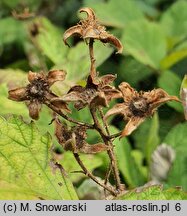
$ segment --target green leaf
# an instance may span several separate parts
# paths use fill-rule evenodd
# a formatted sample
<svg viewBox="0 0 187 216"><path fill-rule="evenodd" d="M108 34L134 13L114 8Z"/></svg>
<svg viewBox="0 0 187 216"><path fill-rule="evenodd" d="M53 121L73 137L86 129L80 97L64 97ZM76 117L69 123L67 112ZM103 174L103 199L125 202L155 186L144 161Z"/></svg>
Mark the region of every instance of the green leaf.
<svg viewBox="0 0 187 216"><path fill-rule="evenodd" d="M161 19L161 25L163 29L163 31L165 31L168 36L169 40L169 47L171 48L177 43L185 37L187 36L187 12L186 14L187 8L187 2L182 0L180 1L176 1L176 3L171 6L163 15Z"/></svg>
<svg viewBox="0 0 187 216"><path fill-rule="evenodd" d="M67 56L61 65L63 69L67 70L67 74L66 81L71 83L75 83L79 81L89 74L90 68L90 61L89 56L88 47L85 42L79 42L75 47L71 47ZM99 41L95 41L94 46L94 53L96 61L96 65L97 67L103 63L112 53L113 52L113 48L109 46L105 46L101 43ZM59 66L58 64L55 68L56 68L60 67Z"/></svg>
<svg viewBox="0 0 187 216"><path fill-rule="evenodd" d="M51 144L51 139L48 133L42 137L33 123L29 124L25 124L19 117L13 116L7 121L1 119L0 126L0 180L21 187L29 193L41 198L46 199L77 199L76 194L72 185L66 174L61 170L59 168L55 168L52 164L50 152Z"/></svg>
<svg viewBox="0 0 187 216"><path fill-rule="evenodd" d="M145 156L148 163L149 164L151 160L151 156L153 152L156 148L159 143L160 140L159 139L158 130L159 132L159 121L158 116L159 115L155 114L152 119L151 122L151 124L149 130L147 134L147 138L145 144L145 149L144 147L145 152Z"/></svg>
<svg viewBox="0 0 187 216"><path fill-rule="evenodd" d="M38 197L31 193L33 192L26 190L23 188L18 186L4 181L0 181L0 200L4 200L6 198L8 200L31 200L38 199Z"/></svg>
<svg viewBox="0 0 187 216"><path fill-rule="evenodd" d="M144 184L145 180L145 178L142 173L135 161L132 154L132 149L127 139L125 138L124 138L120 140L120 141L116 139L115 143L115 147L119 165L120 173L121 171L122 175L127 183L128 183L129 187L136 187L141 185Z"/></svg>
<svg viewBox="0 0 187 216"><path fill-rule="evenodd" d="M17 20L16 20L12 17L5 17L7 18L0 19L0 45L4 45L15 42L16 41L22 41L25 37L26 35L25 30L23 26L23 23Z"/></svg>
<svg viewBox="0 0 187 216"><path fill-rule="evenodd" d="M180 90L181 80L174 72L170 71L164 71L160 76L158 80L158 86L165 90L168 94L177 96L178 98L179 96ZM167 104L171 107L178 111L179 112L183 112L183 109L181 103L173 102L168 102Z"/></svg>
<svg viewBox="0 0 187 216"><path fill-rule="evenodd" d="M81 171L81 169L74 157L72 153L73 152L68 151L66 152L64 152L62 156L62 160L60 162L64 168L69 174L72 181L75 182L76 182L82 178L83 178L86 176L82 173L74 173L72 172ZM100 167L102 164L102 159L103 158L99 157L99 154L95 155L92 155L80 154L80 157L84 164L87 168L88 170L92 171L96 168Z"/></svg>
<svg viewBox="0 0 187 216"><path fill-rule="evenodd" d="M161 62L161 66L162 70L165 70L169 68L183 59L187 56L187 49L182 49L184 50L178 50L173 52L164 58Z"/></svg>
<svg viewBox="0 0 187 216"><path fill-rule="evenodd" d="M117 198L117 199L124 200L186 200L187 198L187 193L183 191L180 189L175 188L171 188L166 190L162 189L161 186L149 186L151 187L146 187L144 188L140 191L136 191L136 189L131 191L130 191L124 195Z"/></svg>
<svg viewBox="0 0 187 216"><path fill-rule="evenodd" d="M130 21L137 20L143 18L143 14L140 9L133 0L117 0L119 1L110 0L104 3L103 3L92 2L92 4L91 5L89 1L84 1L86 5L85 6L91 7L95 10L96 14L96 15L99 19L105 25L117 27L122 28Z"/></svg>
<svg viewBox="0 0 187 216"><path fill-rule="evenodd" d="M135 140L135 145L136 143L137 148L141 149L145 157L148 164L150 163L151 157L152 154L155 149L159 143L160 138L159 137L158 133L159 129L159 121L158 116L159 115L155 114L152 119L147 119L135 132L133 136Z"/></svg>
<svg viewBox="0 0 187 216"><path fill-rule="evenodd" d="M51 23L48 19L43 17L44 18L38 18L34 20L34 24L35 23L38 25L39 29L39 34L32 39L36 40L36 42L45 56L47 56L54 64L58 64L63 61L68 49L67 46L64 45L62 38L62 31Z"/></svg>
<svg viewBox="0 0 187 216"><path fill-rule="evenodd" d="M167 136L165 137L164 142L165 143L171 146L176 152L176 158L174 162L174 164L170 172L170 174L167 183L170 186L180 185L181 186L186 190L187 190L187 183L186 185L187 179L187 169L186 165L187 159L187 147L186 149L187 143L187 123L181 123L183 124L179 124L170 130Z"/></svg>
<svg viewBox="0 0 187 216"><path fill-rule="evenodd" d="M150 68L143 64L139 62L130 56L124 56L118 68L118 79L120 80L124 80L129 83L134 87L137 86L138 82L145 79L153 73L153 69L152 71Z"/></svg>
<svg viewBox="0 0 187 216"><path fill-rule="evenodd" d="M126 52L130 54L136 59L142 63L150 66L156 69L159 69L160 65L160 61L165 57L166 53L166 40L164 35L159 25L155 23L146 20L141 19L143 20L138 20L135 22L129 23L126 27L122 38L122 42L125 46L124 53L125 55Z"/></svg>

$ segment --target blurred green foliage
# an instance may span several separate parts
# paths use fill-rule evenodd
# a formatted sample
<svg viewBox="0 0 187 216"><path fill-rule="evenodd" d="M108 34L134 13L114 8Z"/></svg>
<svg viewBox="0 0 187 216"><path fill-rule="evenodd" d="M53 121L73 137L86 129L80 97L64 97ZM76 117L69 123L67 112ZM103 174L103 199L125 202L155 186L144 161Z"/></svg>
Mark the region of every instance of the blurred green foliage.
<svg viewBox="0 0 187 216"><path fill-rule="evenodd" d="M96 42L95 47L96 63L100 74L112 73L118 75L116 85L123 81L127 81L138 90L149 90L160 87L166 90L169 94L179 96L180 86L183 78L186 73L187 63L187 1L183 0L94 0L56 0L52 1L42 0L0 0L0 115L6 118L8 114L22 115L25 121L30 121L27 109L24 104L14 102L7 99L7 92L9 88L25 85L28 71L47 71L55 68L67 70L67 78L64 82L55 84L54 90L58 95L67 92L69 88L75 84L84 84L89 71L89 60L88 49L84 42L75 38L70 41L70 49L63 44L62 36L65 29L78 23L77 10L84 6L92 7L102 24L106 25L109 30L121 39L124 49L122 55L115 55L113 47ZM149 172L152 154L156 147L163 142L173 147L176 152L176 158L172 167L167 180L163 182L166 187L182 186L187 191L187 169L186 165L187 159L186 135L187 127L184 118L182 104L170 102L160 108L157 115L147 120L128 138L115 141L116 150L122 181L130 188L141 186L150 180ZM37 198L35 194L28 192L26 185L19 190L21 183L17 184L7 176L2 174L2 167L6 166L12 172L11 168L1 163L0 168L0 189L4 195L7 188L13 188L13 191L19 191L23 198ZM50 132L56 152L62 153L63 151L54 138L54 130L52 125L48 125L52 118L52 113L47 109L43 107L41 117L36 124L42 134ZM107 167L107 158L105 154L99 154L94 157L91 164L89 156L83 155L84 160L90 170L93 170L96 175L103 178L103 172ZM64 152L60 161L68 173L79 170L76 163L69 154L69 152ZM12 15L12 10L21 13L27 7L36 15L32 18L17 21ZM73 110L72 117L86 121L90 121L91 117L87 109L78 112ZM71 173L70 177L77 188L81 187L84 176L76 173ZM118 132L123 126L116 116L112 121L112 133ZM89 133L88 139L91 144L99 141L97 133ZM18 193L7 193L7 197L20 199ZM52 198L64 198L63 195L54 195L50 197L44 192L45 197ZM3 160L2 154L4 150L0 149L0 160ZM5 134L1 134L2 139L8 139ZM24 160L24 154L20 154L20 158ZM13 160L14 167L18 165ZM74 193L73 198L77 198Z"/></svg>

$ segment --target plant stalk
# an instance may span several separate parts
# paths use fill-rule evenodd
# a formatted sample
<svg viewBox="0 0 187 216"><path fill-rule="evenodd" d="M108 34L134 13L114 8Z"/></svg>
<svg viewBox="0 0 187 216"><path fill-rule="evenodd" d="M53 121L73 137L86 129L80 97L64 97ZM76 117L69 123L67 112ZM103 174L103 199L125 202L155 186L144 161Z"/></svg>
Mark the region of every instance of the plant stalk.
<svg viewBox="0 0 187 216"><path fill-rule="evenodd" d="M82 169L85 175L89 177L95 182L106 190L110 192L112 195L117 196L117 194L115 190L110 186L108 186L104 183L103 183L96 178L92 173L88 171L86 167L84 165L81 159L80 158L79 154L77 153L73 153L76 160Z"/></svg>
<svg viewBox="0 0 187 216"><path fill-rule="evenodd" d="M90 111L92 115L94 122L95 129L99 132L102 137L103 140L106 145L110 146L109 150L107 152L110 159L113 172L114 177L116 184L116 189L119 193L122 189L121 188L121 184L120 180L118 167L117 165L117 161L114 153L112 141L111 140L106 138L107 137L105 133L100 125L96 115L96 109L94 108L90 108Z"/></svg>
<svg viewBox="0 0 187 216"><path fill-rule="evenodd" d="M86 123L75 120L70 117L66 115L59 109L49 102L46 101L45 104L46 105L52 110L68 121L76 124L82 126L84 126L90 129L93 129L94 127L93 125Z"/></svg>

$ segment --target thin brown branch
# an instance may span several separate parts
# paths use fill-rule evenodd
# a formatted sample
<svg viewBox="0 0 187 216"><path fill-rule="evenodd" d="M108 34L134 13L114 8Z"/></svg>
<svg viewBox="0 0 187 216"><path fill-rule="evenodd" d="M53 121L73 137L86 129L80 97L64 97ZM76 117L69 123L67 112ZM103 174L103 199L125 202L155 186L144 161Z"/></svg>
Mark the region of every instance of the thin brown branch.
<svg viewBox="0 0 187 216"><path fill-rule="evenodd" d="M106 145L110 146L109 150L107 152L110 159L113 172L114 177L116 184L116 188L119 193L121 190L121 184L119 174L118 165L117 167L117 162L113 149L113 144L111 140L107 138L107 136L100 125L100 124L97 117L96 113L96 109L95 108L91 108L90 111L92 115L94 122L95 129L99 132L102 137L102 138ZM107 127L107 131L109 132L108 127L106 124L105 127ZM111 134L106 133L109 135Z"/></svg>
<svg viewBox="0 0 187 216"><path fill-rule="evenodd" d="M92 125L87 123L81 122L71 118L72 117L70 117L66 115L58 108L49 102L45 102L45 106L46 105L52 110L68 121L74 123L78 125L84 126L90 129L92 129L95 127Z"/></svg>
<svg viewBox="0 0 187 216"><path fill-rule="evenodd" d="M86 167L84 165L81 159L80 158L79 154L77 153L73 153L76 160L82 169L85 175L89 177L95 182L106 190L110 192L112 195L117 196L117 194L114 189L110 186L108 186L104 183L98 180L92 173L88 171Z"/></svg>
<svg viewBox="0 0 187 216"><path fill-rule="evenodd" d="M94 39L90 38L89 45L89 52L91 64L90 71L91 79L92 77L93 81L96 76L96 72L95 61L93 47Z"/></svg>
<svg viewBox="0 0 187 216"><path fill-rule="evenodd" d="M117 160L113 149L114 147L112 142L110 138L108 142L110 147L109 153L109 157L111 157L111 165L113 170L114 176L116 183L116 189L120 191L121 189L121 183L120 179L118 166L117 164ZM106 130L108 136L110 136L110 134L109 127L107 123L104 119L104 115L101 106L99 109L100 115L103 121L104 126Z"/></svg>
<svg viewBox="0 0 187 216"><path fill-rule="evenodd" d="M111 135L108 136L109 139L114 139L118 137L120 137L122 132L121 132Z"/></svg>

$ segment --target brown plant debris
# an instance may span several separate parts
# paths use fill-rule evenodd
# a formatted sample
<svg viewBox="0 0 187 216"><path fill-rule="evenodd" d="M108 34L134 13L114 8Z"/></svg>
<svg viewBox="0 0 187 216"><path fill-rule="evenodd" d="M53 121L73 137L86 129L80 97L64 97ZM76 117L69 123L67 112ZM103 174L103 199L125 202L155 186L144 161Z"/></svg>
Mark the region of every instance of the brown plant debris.
<svg viewBox="0 0 187 216"><path fill-rule="evenodd" d="M128 122L127 123L121 134L122 137L129 135L144 121L147 117L152 116L159 106L168 101L170 101L174 100L180 102L180 100L175 96L171 96L166 93L163 89L155 89L151 91L145 92L142 91L138 92L131 87L128 83L124 82L122 82L119 86L119 88L123 94L123 98L124 102L122 103L117 104L106 113L105 118L106 119L110 116L112 115L119 114L123 115L124 119Z"/></svg>
<svg viewBox="0 0 187 216"><path fill-rule="evenodd" d="M87 128L84 126L77 126L73 127L70 129L67 128L67 126L62 124L59 119L56 119L55 122L55 134L57 138L59 143L63 146L64 150L68 151L68 150L73 152L74 153L80 153L93 154L108 150L109 147L106 145L102 143L93 144L91 145L86 142L87 135L86 132Z"/></svg>
<svg viewBox="0 0 187 216"><path fill-rule="evenodd" d="M79 10L80 13L84 12L87 14L87 18L85 19L80 20L80 22L76 25L72 27L65 31L63 39L65 44L68 45L67 40L69 37L74 36L78 36L84 39L95 39L99 40L104 43L109 43L113 45L118 49L117 53L122 53L123 47L119 39L112 35L107 32L105 27L101 25L100 24L97 19L93 10L90 8L88 8L86 7Z"/></svg>
<svg viewBox="0 0 187 216"><path fill-rule="evenodd" d="M59 98L56 98L52 99L51 103L60 101L69 102L74 102L75 104L74 103L75 108L79 110L89 105L89 107L103 106L106 107L111 100L111 99L118 98L122 97L122 96L121 92L114 87L110 85L114 80L117 77L111 74L109 74L98 78L98 84L94 84L90 76L88 77L86 86L85 87L79 86L78 85L71 88L67 94Z"/></svg>
<svg viewBox="0 0 187 216"><path fill-rule="evenodd" d="M50 72L46 75L42 73L29 72L28 77L29 84L25 87L20 87L15 89L9 90L8 95L9 93L8 98L15 101L27 101L27 105L29 110L29 114L31 118L36 119L40 118L39 117L39 113L41 109L42 103L43 105L46 101L50 101L52 98L56 98L57 96L51 92L50 87L57 81L62 81L64 80L66 75L65 71L61 70L54 70L52 71L48 71ZM61 101L57 101L59 102L54 102L55 104L54 105L60 109L64 109L63 110L68 112L69 110L65 102Z"/></svg>

